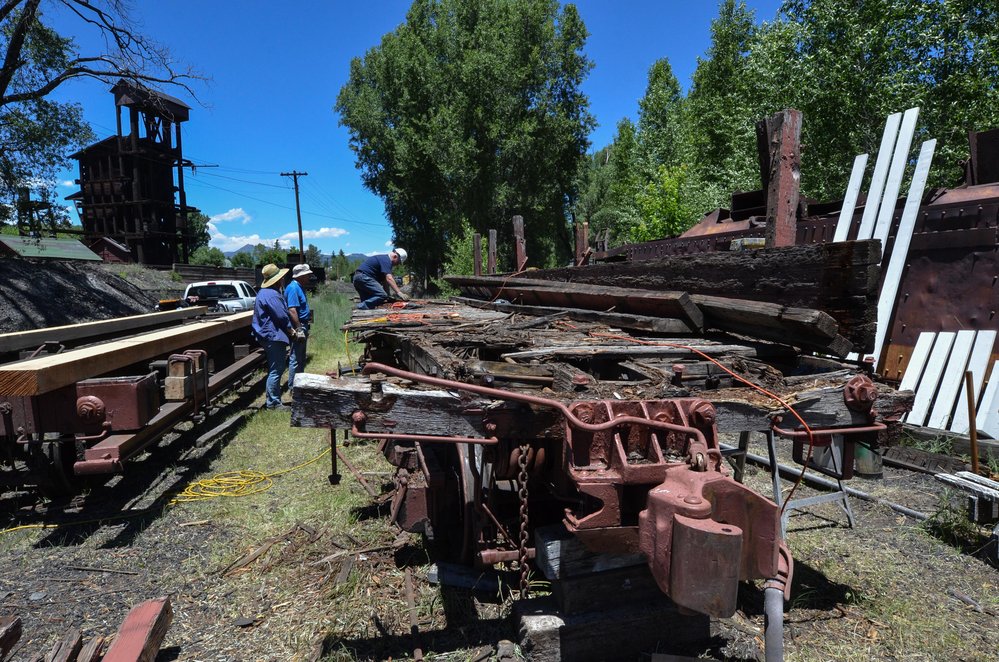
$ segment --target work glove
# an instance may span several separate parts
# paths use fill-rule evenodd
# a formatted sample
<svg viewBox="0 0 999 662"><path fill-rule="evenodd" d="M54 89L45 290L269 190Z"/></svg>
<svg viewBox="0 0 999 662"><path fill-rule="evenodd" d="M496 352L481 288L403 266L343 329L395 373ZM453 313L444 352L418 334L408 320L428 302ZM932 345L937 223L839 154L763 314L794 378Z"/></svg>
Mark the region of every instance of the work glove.
<svg viewBox="0 0 999 662"><path fill-rule="evenodd" d="M407 301L408 299L408 297L404 294L400 292L399 294L398 292L398 299L402 301Z"/></svg>
<svg viewBox="0 0 999 662"><path fill-rule="evenodd" d="M305 341L307 337L304 328L299 327L293 330L293 339L297 341Z"/></svg>

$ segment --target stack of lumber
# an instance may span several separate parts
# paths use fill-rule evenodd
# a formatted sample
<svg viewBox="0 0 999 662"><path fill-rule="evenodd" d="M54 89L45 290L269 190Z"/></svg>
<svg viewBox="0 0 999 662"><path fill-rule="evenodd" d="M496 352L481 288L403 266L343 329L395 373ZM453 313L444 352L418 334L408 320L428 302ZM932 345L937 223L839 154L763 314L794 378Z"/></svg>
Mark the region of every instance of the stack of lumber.
<svg viewBox="0 0 999 662"><path fill-rule="evenodd" d="M696 333L709 329L758 338L840 356L873 348L877 314L880 242L869 240L668 257L652 261L613 263L526 272L509 276L447 277L447 281L461 290L464 304L488 306L499 310L538 314L563 314L572 319L602 322L624 328L667 333Z"/></svg>

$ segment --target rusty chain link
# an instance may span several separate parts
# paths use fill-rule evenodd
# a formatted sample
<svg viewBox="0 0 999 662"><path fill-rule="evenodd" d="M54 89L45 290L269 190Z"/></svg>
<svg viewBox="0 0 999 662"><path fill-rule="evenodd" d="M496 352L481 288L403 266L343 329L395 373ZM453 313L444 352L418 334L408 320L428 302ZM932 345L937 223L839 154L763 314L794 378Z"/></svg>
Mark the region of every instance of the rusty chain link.
<svg viewBox="0 0 999 662"><path fill-rule="evenodd" d="M519 472L518 478L519 486L518 492L520 509L519 555L520 573L520 598L525 599L529 596L528 563L528 473L527 468L530 445L524 442L520 447L520 453L518 458Z"/></svg>

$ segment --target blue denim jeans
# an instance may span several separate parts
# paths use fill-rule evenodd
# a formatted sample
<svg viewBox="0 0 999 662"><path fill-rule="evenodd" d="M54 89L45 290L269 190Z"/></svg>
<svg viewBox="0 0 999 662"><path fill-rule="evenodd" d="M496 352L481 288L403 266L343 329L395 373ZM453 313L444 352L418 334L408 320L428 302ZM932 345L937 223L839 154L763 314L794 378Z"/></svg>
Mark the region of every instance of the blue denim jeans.
<svg viewBox="0 0 999 662"><path fill-rule="evenodd" d="M362 272L356 272L353 277L352 281L353 285L361 300L357 307L359 309L372 309L388 300L388 296L384 288L376 279Z"/></svg>
<svg viewBox="0 0 999 662"><path fill-rule="evenodd" d="M276 407L282 404L280 398L281 390L280 381L286 365L288 345L280 341L268 341L265 346L265 352L268 368L268 375L266 381L266 399L265 406L269 408Z"/></svg>
<svg viewBox="0 0 999 662"><path fill-rule="evenodd" d="M293 387L296 374L304 371L306 360L306 350L309 328L309 324L301 324L306 334L306 339L302 340L292 340L289 357L289 368L288 387L292 394L294 400L294 392Z"/></svg>

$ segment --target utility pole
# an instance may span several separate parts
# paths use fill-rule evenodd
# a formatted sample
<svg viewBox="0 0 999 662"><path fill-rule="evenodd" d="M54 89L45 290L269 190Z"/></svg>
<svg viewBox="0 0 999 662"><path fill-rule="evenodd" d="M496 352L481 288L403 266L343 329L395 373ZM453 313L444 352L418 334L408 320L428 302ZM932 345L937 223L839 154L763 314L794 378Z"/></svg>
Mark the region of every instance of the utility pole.
<svg viewBox="0 0 999 662"><path fill-rule="evenodd" d="M299 192L298 177L309 175L305 172L301 172L294 171L290 172L282 172L280 176L289 176L293 178L294 184L299 239L300 255L300 263L305 263L304 252L303 234L299 201Z"/></svg>

